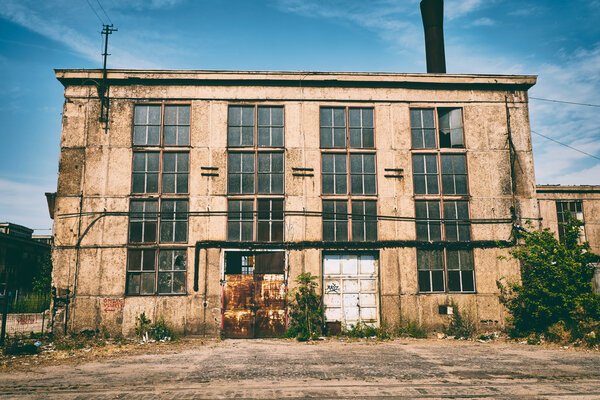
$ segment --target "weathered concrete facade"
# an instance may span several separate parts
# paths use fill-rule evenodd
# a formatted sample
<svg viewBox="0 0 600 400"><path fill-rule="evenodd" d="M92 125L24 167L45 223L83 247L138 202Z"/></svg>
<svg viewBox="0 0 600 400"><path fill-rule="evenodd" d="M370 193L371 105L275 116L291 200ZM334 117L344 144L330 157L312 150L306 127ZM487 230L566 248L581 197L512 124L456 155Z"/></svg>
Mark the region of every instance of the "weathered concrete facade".
<svg viewBox="0 0 600 400"><path fill-rule="evenodd" d="M557 235L559 235L559 226L565 211L569 211L575 217L584 222L581 235L581 239L589 242L593 253L600 254L600 186L586 185L577 186L563 185L538 185L536 188L540 212L541 222L541 228L548 228Z"/></svg>
<svg viewBox="0 0 600 400"><path fill-rule="evenodd" d="M238 201L283 200L283 237L261 248L285 251L284 281L291 287L296 276L305 271L323 278L325 255L365 255L376 270L366 273L375 284L376 322L392 326L407 317L437 329L448 320L438 309L452 300L471 311L482 329L503 325L505 313L498 301L497 278L519 278L519 265L515 261L497 258L507 253L493 243L510 240L512 224L539 217L528 114L527 90L536 82L534 76L498 76L423 74L169 71L109 71L110 113L108 125L99 121L100 103L95 85L103 78L100 70L56 70L57 79L66 87L55 217L54 285L75 294L69 308L69 329L73 331L104 328L113 333L132 334L136 316L143 312L152 319L162 317L183 333L217 335L222 327L226 279L225 248L252 251L262 247L256 239L250 247L228 240L228 210ZM283 153L283 191L277 195L233 193L233 155L237 150L228 143L228 132L245 124L232 122L238 106L283 108L284 143L272 153ZM133 202L186 201L185 242L132 244ZM189 187L180 194L135 193L133 173L135 153L157 153L163 160L157 174L165 181L164 154L170 151L189 154ZM189 106L189 145L134 145L134 124L151 133L149 110L144 123L133 117L144 105L168 106L177 105ZM377 206L375 240L324 239L324 210L326 201L345 201L349 209L360 201ZM345 192L324 194L324 155L338 152L348 158L345 174L346 183L357 158L375 160L375 193L365 190L356 196L346 187ZM171 295L133 295L130 288L143 292L143 249L157 249L167 254L184 250L183 264L170 268ZM374 144L333 148L322 145L324 131L336 132L323 115L343 109L345 135L350 135L354 109L366 110L362 118L374 120L360 126L364 133L373 128ZM442 255L456 247L473 260L459 276L459 290L449 290L449 260L435 273L417 267L417 249L439 249ZM439 133L446 110L460 110L463 141L456 146L414 145L415 137ZM416 203L425 206L440 202L466 208L467 217L453 217L462 239L448 238L451 226L439 216L417 217ZM465 161L466 171L441 174L441 164L453 158ZM456 186L461 177L466 178L466 191L447 192L443 178L450 176ZM416 170L420 159L435 160L435 172ZM436 182L424 190L414 181L428 175ZM417 231L418 221L426 225L431 238L424 240ZM138 169L149 184L149 155L144 155L147 169ZM175 290L173 285L183 270L184 290ZM436 222L444 233L438 239L433 235ZM165 120L158 121L160 135L167 131ZM359 290L347 299L361 299L364 293ZM365 163L359 175L366 182ZM255 146L252 151L259 157L262 149ZM162 234L162 226L153 228L156 235ZM159 271L155 264L147 271ZM254 136L259 128L253 122Z"/></svg>

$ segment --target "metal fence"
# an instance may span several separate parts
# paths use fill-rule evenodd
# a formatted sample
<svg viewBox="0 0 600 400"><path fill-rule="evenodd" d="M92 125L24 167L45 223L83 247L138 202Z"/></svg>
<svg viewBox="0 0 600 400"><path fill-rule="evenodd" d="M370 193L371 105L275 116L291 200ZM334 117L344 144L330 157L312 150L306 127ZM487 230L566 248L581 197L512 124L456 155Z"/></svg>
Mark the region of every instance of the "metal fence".
<svg viewBox="0 0 600 400"><path fill-rule="evenodd" d="M3 331L8 335L23 335L32 333L44 333L47 329L50 313L49 311L51 299L51 293L28 292L17 291L9 292L4 296L0 295L0 314L6 313L6 316L2 315L4 327Z"/></svg>

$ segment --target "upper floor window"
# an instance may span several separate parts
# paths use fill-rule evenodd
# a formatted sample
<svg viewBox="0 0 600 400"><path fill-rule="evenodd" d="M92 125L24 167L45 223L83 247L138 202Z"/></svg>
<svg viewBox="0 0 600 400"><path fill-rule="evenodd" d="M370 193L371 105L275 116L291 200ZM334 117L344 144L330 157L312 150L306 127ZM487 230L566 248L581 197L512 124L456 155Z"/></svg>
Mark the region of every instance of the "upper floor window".
<svg viewBox="0 0 600 400"><path fill-rule="evenodd" d="M134 110L134 119L133 146L186 146L190 144L190 105L135 105Z"/></svg>
<svg viewBox="0 0 600 400"><path fill-rule="evenodd" d="M324 107L320 108L320 144L322 148L374 148L374 127L373 108Z"/></svg>
<svg viewBox="0 0 600 400"><path fill-rule="evenodd" d="M567 218L568 212L574 218L584 222L583 208L583 204L582 200L571 200L569 201L556 201L557 218L558 226L559 240L564 240L565 232L565 226L567 222L568 216ZM584 243L586 239L584 227L582 226L579 231L579 241Z"/></svg>
<svg viewBox="0 0 600 400"><path fill-rule="evenodd" d="M427 148L464 148L464 142L462 108L424 108L422 109L416 108L410 110L412 149Z"/></svg>
<svg viewBox="0 0 600 400"><path fill-rule="evenodd" d="M284 108L281 106L260 106L244 105L242 106L229 106L228 113L228 146L233 147L284 147Z"/></svg>

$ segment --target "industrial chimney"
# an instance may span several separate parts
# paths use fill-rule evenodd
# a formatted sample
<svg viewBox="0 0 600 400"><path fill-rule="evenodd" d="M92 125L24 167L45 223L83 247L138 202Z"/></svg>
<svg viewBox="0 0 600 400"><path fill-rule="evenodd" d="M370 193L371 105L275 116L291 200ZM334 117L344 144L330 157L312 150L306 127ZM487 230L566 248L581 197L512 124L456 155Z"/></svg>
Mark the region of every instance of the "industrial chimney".
<svg viewBox="0 0 600 400"><path fill-rule="evenodd" d="M427 73L446 73L445 52L444 47L443 24L443 0L422 0L420 4L425 36L426 57L427 67Z"/></svg>

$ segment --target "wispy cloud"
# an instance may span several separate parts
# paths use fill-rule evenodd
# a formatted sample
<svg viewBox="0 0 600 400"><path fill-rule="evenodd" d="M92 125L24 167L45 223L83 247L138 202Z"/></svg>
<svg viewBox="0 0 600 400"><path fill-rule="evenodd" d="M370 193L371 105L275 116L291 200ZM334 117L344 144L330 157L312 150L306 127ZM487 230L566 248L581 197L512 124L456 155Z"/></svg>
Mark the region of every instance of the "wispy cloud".
<svg viewBox="0 0 600 400"><path fill-rule="evenodd" d="M7 179L0 178L0 221L5 222L12 222L32 228L43 229L52 227L52 222L49 217L44 191L51 191L51 188L38 185L22 183Z"/></svg>
<svg viewBox="0 0 600 400"><path fill-rule="evenodd" d="M445 7L445 15L448 20L451 20L462 17L476 10L481 7L485 3L481 0L450 0L446 2Z"/></svg>
<svg viewBox="0 0 600 400"><path fill-rule="evenodd" d="M492 26L496 25L496 22L490 18L486 17L481 17L483 18L479 18L474 21L473 20L472 26Z"/></svg>

